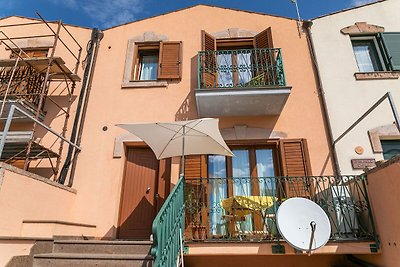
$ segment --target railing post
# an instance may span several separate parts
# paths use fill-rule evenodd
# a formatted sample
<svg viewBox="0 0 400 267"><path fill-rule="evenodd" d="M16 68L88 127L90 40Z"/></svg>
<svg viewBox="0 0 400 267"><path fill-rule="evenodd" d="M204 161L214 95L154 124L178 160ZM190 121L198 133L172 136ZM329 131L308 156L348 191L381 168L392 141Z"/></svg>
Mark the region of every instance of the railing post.
<svg viewBox="0 0 400 267"><path fill-rule="evenodd" d="M370 203L369 199L368 192L366 184L366 180L364 175L360 175L362 176L359 176L361 180L365 194L365 199L369 215L368 213L368 215L371 225L373 237L375 240L377 247L378 250L380 246L380 241L377 234L374 220Z"/></svg>
<svg viewBox="0 0 400 267"><path fill-rule="evenodd" d="M6 139L11 123L15 111L15 107L16 106L12 105L9 112L6 122L6 123L4 128L2 137L0 141L0 158L1 160L2 153L5 145Z"/></svg>

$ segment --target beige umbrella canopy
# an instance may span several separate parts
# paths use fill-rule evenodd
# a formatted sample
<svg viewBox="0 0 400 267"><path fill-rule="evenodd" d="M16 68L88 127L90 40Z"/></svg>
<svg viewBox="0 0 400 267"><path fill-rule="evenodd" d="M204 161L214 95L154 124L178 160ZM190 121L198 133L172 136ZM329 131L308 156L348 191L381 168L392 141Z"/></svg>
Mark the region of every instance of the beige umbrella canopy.
<svg viewBox="0 0 400 267"><path fill-rule="evenodd" d="M134 134L148 144L155 154L158 159L169 158L169 157L190 155L203 154L215 154L220 155L233 156L233 154L226 144L222 137L218 127L218 119L206 118L201 119L184 121L163 122L140 124L118 124L118 126ZM182 171L184 168L184 161L182 157Z"/></svg>

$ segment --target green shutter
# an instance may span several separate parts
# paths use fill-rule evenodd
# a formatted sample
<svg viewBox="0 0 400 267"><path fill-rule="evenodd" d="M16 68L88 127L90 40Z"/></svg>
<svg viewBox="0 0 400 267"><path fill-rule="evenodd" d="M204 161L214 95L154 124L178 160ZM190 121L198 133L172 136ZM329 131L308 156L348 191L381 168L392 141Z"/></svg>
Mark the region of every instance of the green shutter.
<svg viewBox="0 0 400 267"><path fill-rule="evenodd" d="M400 70L400 32L385 32L379 34L383 45L385 50L387 59L390 66L391 70Z"/></svg>

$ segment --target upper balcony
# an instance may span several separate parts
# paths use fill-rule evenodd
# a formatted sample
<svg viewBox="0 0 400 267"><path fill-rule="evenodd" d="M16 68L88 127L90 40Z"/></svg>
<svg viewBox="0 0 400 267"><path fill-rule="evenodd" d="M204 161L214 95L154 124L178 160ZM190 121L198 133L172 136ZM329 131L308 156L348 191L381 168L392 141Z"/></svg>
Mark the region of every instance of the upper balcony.
<svg viewBox="0 0 400 267"><path fill-rule="evenodd" d="M243 116L270 115L279 115L283 108L291 91L291 87L286 85L285 75L284 70L281 51L279 48L255 48L256 49L220 50L200 51L198 54L198 87L195 91L198 112L200 117Z"/></svg>

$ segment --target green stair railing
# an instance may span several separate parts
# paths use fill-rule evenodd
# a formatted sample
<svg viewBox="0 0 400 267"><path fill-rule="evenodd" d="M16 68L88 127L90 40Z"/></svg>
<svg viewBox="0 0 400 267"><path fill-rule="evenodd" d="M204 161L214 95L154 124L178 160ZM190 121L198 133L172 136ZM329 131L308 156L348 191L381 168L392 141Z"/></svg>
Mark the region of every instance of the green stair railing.
<svg viewBox="0 0 400 267"><path fill-rule="evenodd" d="M184 215L185 211L184 194L184 177L181 177L169 195L155 219L152 226L153 244L151 251L152 256L155 257L155 267L176 267L178 256L182 243L180 235L183 235L184 227Z"/></svg>

